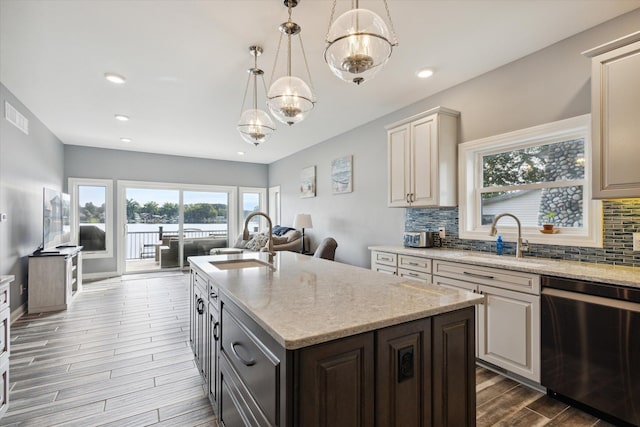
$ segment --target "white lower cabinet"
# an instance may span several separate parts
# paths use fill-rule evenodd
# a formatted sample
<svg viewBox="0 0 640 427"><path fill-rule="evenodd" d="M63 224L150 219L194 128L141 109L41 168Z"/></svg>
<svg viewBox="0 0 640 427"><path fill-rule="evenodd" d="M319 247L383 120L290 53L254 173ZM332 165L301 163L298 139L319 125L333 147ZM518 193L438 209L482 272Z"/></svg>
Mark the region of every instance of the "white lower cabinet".
<svg viewBox="0 0 640 427"><path fill-rule="evenodd" d="M433 283L440 286L480 293L485 297L484 303L476 306L476 355L479 359L500 367L508 371L538 383L540 382L540 281L538 275L522 272L508 271L501 269L434 260L433 273Z"/></svg>
<svg viewBox="0 0 640 427"><path fill-rule="evenodd" d="M485 296L485 303L478 306L477 315L477 349L479 358L533 381L540 382L540 296L506 290L488 286L480 285L477 290Z"/></svg>

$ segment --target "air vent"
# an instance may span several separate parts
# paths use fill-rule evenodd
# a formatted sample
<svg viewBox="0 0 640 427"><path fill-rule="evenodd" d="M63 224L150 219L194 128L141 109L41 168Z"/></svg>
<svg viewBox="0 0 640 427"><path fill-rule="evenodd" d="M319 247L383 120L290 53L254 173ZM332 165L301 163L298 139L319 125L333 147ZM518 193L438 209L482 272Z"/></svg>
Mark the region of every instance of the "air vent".
<svg viewBox="0 0 640 427"><path fill-rule="evenodd" d="M12 105L5 101L5 116L6 120L10 122L24 133L28 135L29 133L29 123L28 119L19 112Z"/></svg>

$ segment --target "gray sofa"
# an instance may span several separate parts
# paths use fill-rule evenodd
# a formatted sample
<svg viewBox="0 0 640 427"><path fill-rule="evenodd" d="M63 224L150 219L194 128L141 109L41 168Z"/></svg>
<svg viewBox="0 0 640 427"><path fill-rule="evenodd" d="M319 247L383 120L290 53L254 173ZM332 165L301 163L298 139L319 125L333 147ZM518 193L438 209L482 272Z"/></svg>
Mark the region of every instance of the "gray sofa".
<svg viewBox="0 0 640 427"><path fill-rule="evenodd" d="M183 255L184 265L187 265L187 257L192 256L209 255L211 250L215 248L226 248L228 245L227 239L223 239L210 237L200 237L196 238L184 238L184 251ZM162 268L179 267L179 246L178 237L173 237L167 237L163 238L163 246L168 246L168 249L161 249L160 263Z"/></svg>

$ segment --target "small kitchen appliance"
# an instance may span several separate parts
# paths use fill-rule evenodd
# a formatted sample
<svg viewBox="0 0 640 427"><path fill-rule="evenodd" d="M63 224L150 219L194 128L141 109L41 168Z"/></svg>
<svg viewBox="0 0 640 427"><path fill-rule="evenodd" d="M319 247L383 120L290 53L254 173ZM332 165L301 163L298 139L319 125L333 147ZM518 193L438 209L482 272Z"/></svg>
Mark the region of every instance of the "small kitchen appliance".
<svg viewBox="0 0 640 427"><path fill-rule="evenodd" d="M410 232L404 232L403 239L404 245L405 247L420 248L427 248L433 246L433 235L431 232L423 231L412 231Z"/></svg>

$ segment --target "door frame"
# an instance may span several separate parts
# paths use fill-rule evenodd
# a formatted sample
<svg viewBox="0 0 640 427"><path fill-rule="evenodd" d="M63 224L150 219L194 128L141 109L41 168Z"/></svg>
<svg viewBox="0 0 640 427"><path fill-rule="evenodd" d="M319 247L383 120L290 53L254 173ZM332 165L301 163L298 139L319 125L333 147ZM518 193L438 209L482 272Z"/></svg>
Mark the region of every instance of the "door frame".
<svg viewBox="0 0 640 427"><path fill-rule="evenodd" d="M190 191L213 192L224 192L228 193L228 242L232 242L236 240L237 220L238 216L237 209L238 204L237 200L238 189L234 186L190 184L124 180L116 180L117 196L116 200L117 212L117 224L115 233L115 243L117 250L117 275L125 274L126 260L126 188L133 188L173 190L179 191L179 215L180 217L178 230L179 242L179 258L181 267L179 269L183 268L182 261L182 253L183 249L182 240L182 232L184 224L183 191Z"/></svg>

